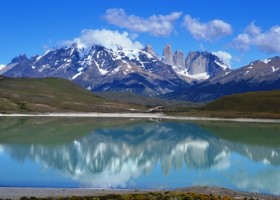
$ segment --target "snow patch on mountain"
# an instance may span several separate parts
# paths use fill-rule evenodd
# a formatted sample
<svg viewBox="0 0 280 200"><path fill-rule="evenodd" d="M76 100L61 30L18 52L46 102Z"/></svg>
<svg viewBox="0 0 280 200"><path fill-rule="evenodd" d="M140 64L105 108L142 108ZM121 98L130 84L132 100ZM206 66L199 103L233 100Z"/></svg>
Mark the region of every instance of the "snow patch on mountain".
<svg viewBox="0 0 280 200"><path fill-rule="evenodd" d="M232 72L233 71L230 71L226 72L224 76L226 76Z"/></svg>
<svg viewBox="0 0 280 200"><path fill-rule="evenodd" d="M275 72L279 70L279 67L275 68L274 66L271 66L272 70L272 72Z"/></svg>
<svg viewBox="0 0 280 200"><path fill-rule="evenodd" d="M44 54L41 55L36 58L36 62L40 61L39 60L50 52L51 52L51 50L47 50Z"/></svg>
<svg viewBox="0 0 280 200"><path fill-rule="evenodd" d="M172 66L175 72L179 75L189 78L197 80L205 80L209 79L210 76L207 73L207 72L202 73L198 74L192 75L188 73L187 69L182 70L178 70L178 67L176 66Z"/></svg>
<svg viewBox="0 0 280 200"><path fill-rule="evenodd" d="M224 70L227 70L228 68L228 66L220 61L216 60L213 62L215 63L219 66Z"/></svg>
<svg viewBox="0 0 280 200"><path fill-rule="evenodd" d="M122 49L122 52L126 58L127 57L129 60L140 60L139 57L139 50L134 50Z"/></svg>
<svg viewBox="0 0 280 200"><path fill-rule="evenodd" d="M7 66L3 64L0 64L0 70L1 70L5 67Z"/></svg>
<svg viewBox="0 0 280 200"><path fill-rule="evenodd" d="M119 66L113 70L111 74L115 74L115 73L119 72L122 66Z"/></svg>
<svg viewBox="0 0 280 200"><path fill-rule="evenodd" d="M272 60L270 59L266 59L262 60L263 63L267 64Z"/></svg>
<svg viewBox="0 0 280 200"><path fill-rule="evenodd" d="M225 64L227 68L229 67L230 69L231 65L232 55L230 53L223 51L218 51L214 52L210 52L215 55L220 59L219 64L220 62L223 66Z"/></svg>
<svg viewBox="0 0 280 200"><path fill-rule="evenodd" d="M75 79L82 74L83 74L84 67L81 67L77 69L78 73L73 76L72 79L73 81Z"/></svg>
<svg viewBox="0 0 280 200"><path fill-rule="evenodd" d="M100 73L102 74L100 75L105 75L110 71L105 70L100 67L102 67L102 63L101 66L93 59L92 59Z"/></svg>
<svg viewBox="0 0 280 200"><path fill-rule="evenodd" d="M75 79L83 73L81 70L80 72L79 72L72 77L72 81L73 80Z"/></svg>

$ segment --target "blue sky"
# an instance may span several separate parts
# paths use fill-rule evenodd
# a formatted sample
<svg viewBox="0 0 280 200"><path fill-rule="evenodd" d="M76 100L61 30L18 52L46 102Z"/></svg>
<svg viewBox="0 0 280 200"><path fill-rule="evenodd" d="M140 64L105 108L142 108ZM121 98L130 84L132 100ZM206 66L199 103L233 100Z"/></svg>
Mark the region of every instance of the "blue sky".
<svg viewBox="0 0 280 200"><path fill-rule="evenodd" d="M1 27L0 36L0 64L8 64L13 57L23 53L30 57L36 54L42 54L45 50L67 44L73 41L79 41L90 44L89 39L101 44L100 40L107 41L113 40L122 44L128 44L139 47L150 43L160 56L166 44L171 44L173 50L182 50L186 55L188 51L206 50L212 52L216 52L234 68L238 68L254 60L262 59L275 56L280 54L280 15L279 10L280 2L276 0L257 1L249 0L236 0L232 1L220 0L203 1L191 0L143 0L139 1L107 0L98 1L92 0L5 0L1 2L0 23Z"/></svg>

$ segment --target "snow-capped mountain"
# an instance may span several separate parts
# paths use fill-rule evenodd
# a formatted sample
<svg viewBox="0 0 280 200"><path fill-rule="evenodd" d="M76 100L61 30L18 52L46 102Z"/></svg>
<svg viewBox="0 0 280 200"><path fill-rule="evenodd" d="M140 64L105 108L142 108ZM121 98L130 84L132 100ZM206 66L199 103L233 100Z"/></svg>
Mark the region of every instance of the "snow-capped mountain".
<svg viewBox="0 0 280 200"><path fill-rule="evenodd" d="M280 57L277 56L269 59L259 60L250 63L250 64L238 69L230 71L225 71L225 73L221 73L201 83L192 86L186 90L180 93L169 94L169 98L174 99L172 98L181 99L195 101L206 101L213 100L226 95L251 91L260 91L275 90L280 89Z"/></svg>
<svg viewBox="0 0 280 200"><path fill-rule="evenodd" d="M184 58L184 52L176 50L174 54L172 53L172 49L170 45L168 45L164 48L162 61L167 64L171 65L173 69L181 78L187 82L191 83L195 81L201 82L210 78L222 72L230 72L230 70L226 64L224 64L222 60L215 55L211 53L206 51L202 52L189 52L186 58Z"/></svg>
<svg viewBox="0 0 280 200"><path fill-rule="evenodd" d="M39 56L34 56L29 59L23 54L13 59L0 73L6 76L15 77L59 77L74 81L89 90L98 91L127 91L150 96L155 96L185 89L189 87L191 82L198 79L193 72L194 77L188 77L188 81L182 78L181 71L176 70L176 65L169 65L163 62L161 57L157 56L154 52L151 46L147 46L144 50L134 49L129 49L118 47L111 49L96 45L88 49L78 48L76 44L68 47L50 50ZM202 56L207 55L204 52ZM173 60L173 55L170 56Z"/></svg>
<svg viewBox="0 0 280 200"><path fill-rule="evenodd" d="M72 81L91 91L126 91L148 96L160 96L173 99L189 100L194 101L209 101L225 95L243 92L265 90L280 89L280 57L256 61L236 70L231 70L224 64L220 58L208 52L190 52L185 58L183 52L177 50L173 55L171 45L167 45L164 49L162 57L157 55L153 50L152 46L148 45L143 49L129 49L116 46L111 49L101 46L95 45L90 48L84 49L73 44L72 46L50 50L39 56L37 55L27 59L26 55L21 55L15 58L6 66L0 72L0 74L10 77L34 77L38 78L47 77L61 77Z"/></svg>

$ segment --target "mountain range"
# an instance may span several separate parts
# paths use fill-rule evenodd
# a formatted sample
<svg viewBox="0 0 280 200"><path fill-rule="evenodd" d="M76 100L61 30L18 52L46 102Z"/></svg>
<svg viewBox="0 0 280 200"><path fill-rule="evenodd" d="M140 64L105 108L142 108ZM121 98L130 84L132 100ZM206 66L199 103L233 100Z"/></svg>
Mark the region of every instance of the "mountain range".
<svg viewBox="0 0 280 200"><path fill-rule="evenodd" d="M222 96L230 94L252 91L280 89L280 57L276 57L260 61L254 61L248 65L235 70L230 69L219 57L207 51L199 52L189 52L185 58L183 51L176 50L173 54L171 45L168 45L164 48L162 56L157 55L150 44L143 49L129 49L118 46L107 48L97 45L84 49L75 44L71 46L48 50L43 55L36 55L30 58L23 54L14 58L7 66L0 70L0 74L9 77L32 77L36 78L51 77L58 77L70 80L91 91L103 92L104 91L113 91L130 92L146 96L157 96L169 99L176 99L193 101L197 102L213 100Z"/></svg>

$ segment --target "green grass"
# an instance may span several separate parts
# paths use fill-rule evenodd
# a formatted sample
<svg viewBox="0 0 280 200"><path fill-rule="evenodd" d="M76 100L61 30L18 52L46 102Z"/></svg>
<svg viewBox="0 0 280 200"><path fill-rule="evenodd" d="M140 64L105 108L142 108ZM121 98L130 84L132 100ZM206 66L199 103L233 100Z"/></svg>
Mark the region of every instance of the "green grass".
<svg viewBox="0 0 280 200"><path fill-rule="evenodd" d="M139 95L129 92L115 92L109 91L111 92L103 92L95 93L107 99L110 99L122 102L132 103L136 103L136 104L148 107L153 107L162 106L164 110L169 110L175 111L179 109L187 108L191 108L198 107L202 105L201 103L197 103L185 101L183 101L169 100L156 97L148 97Z"/></svg>
<svg viewBox="0 0 280 200"><path fill-rule="evenodd" d="M18 112L22 113L37 112L62 112L73 111L96 112L129 112L131 108L136 109L143 109L143 107L128 103L122 103L112 100L108 100L93 94L93 93L82 88L70 81L58 78L44 78L40 79L26 78L1 78L0 79L0 113L11 113Z"/></svg>
<svg viewBox="0 0 280 200"><path fill-rule="evenodd" d="M119 93L113 92L103 93L99 93L102 97L96 95L91 92L84 89L70 81L58 78L44 78L40 79L22 78L10 78L0 77L0 113L30 113L53 112L133 112L146 112L148 107L162 106L165 113L171 115L194 116L217 117L231 118L238 117L263 118L280 118L280 91L258 92L252 92L227 96L219 99L206 105L197 104L188 102L184 102L170 101L152 97L144 97L128 93Z"/></svg>
<svg viewBox="0 0 280 200"><path fill-rule="evenodd" d="M270 91L268 92L254 92L239 94L232 95L223 97L211 103L207 104L204 108L204 110L213 111L221 111L242 112L256 112L263 113L267 112L274 113L279 113L280 111L280 91Z"/></svg>
<svg viewBox="0 0 280 200"><path fill-rule="evenodd" d="M229 118L241 118L239 117L248 118L263 118L280 119L280 91L269 91L267 92L252 92L232 95L223 97L217 100L207 104L199 108L182 109L177 112L166 113L171 115L192 116L214 117Z"/></svg>

